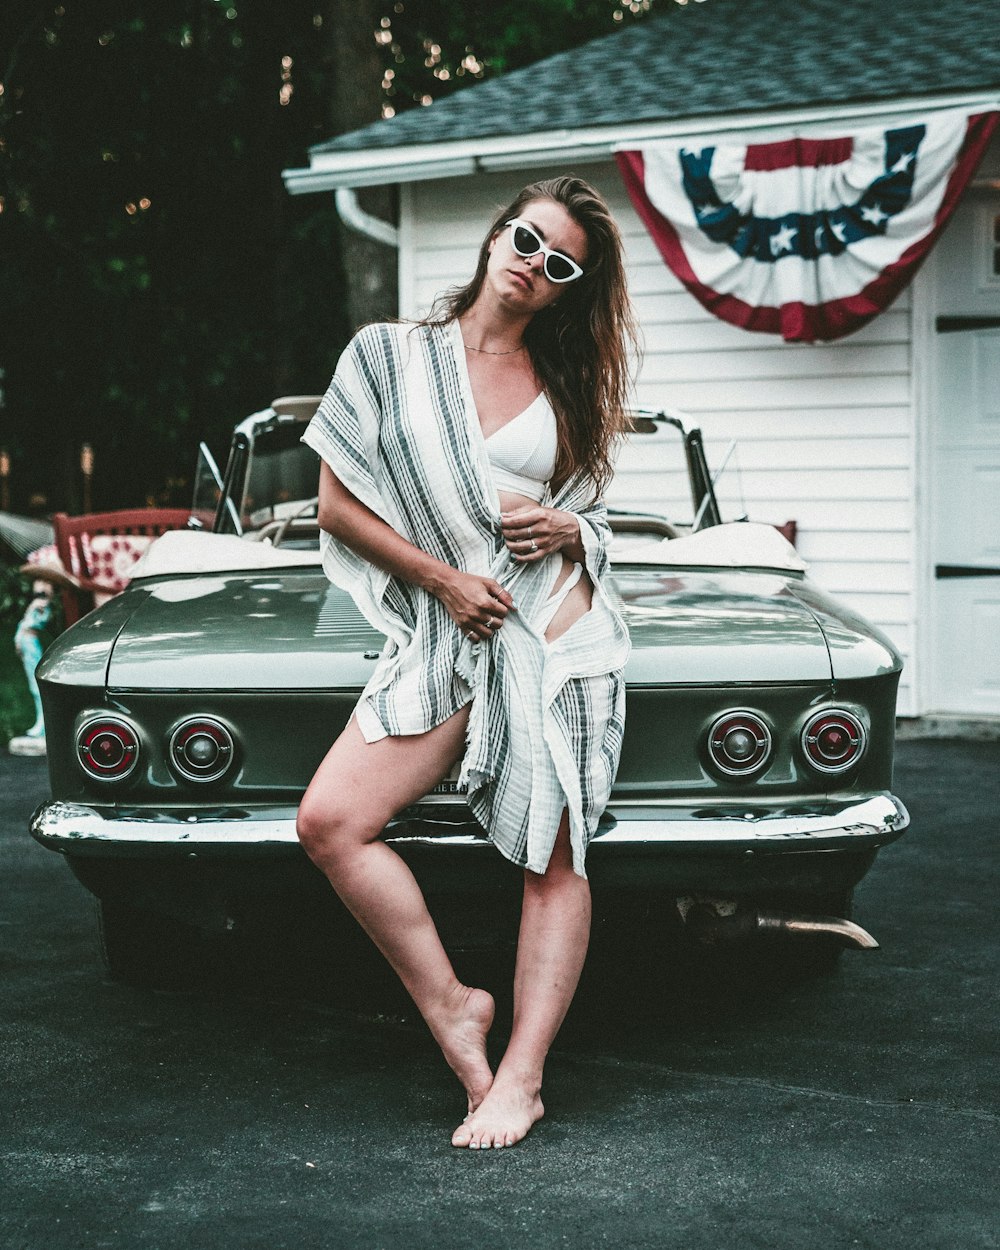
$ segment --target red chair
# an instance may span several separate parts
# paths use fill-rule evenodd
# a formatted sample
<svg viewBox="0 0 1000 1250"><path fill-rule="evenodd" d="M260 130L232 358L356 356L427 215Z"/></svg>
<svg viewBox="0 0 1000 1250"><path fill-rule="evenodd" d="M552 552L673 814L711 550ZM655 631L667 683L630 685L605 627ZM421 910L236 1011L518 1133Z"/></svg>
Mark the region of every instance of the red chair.
<svg viewBox="0 0 1000 1250"><path fill-rule="evenodd" d="M67 577L60 585L67 626L73 623L99 603L120 592L127 585L132 567L152 540L169 530L184 528L190 516L190 510L171 508L150 508L69 516L65 513L56 513L53 518L54 535L59 558Z"/></svg>

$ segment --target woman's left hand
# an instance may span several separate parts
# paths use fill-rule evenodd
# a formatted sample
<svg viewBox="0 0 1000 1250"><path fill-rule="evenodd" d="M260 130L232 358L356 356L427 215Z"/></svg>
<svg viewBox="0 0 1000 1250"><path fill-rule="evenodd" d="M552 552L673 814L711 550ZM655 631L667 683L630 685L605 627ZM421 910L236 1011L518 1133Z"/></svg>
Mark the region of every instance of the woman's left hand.
<svg viewBox="0 0 1000 1250"><path fill-rule="evenodd" d="M579 521L574 514L558 509L539 506L526 506L501 514L501 523L505 542L512 556L519 562L531 562L543 559L549 555L567 548L573 549L580 545L580 532Z"/></svg>

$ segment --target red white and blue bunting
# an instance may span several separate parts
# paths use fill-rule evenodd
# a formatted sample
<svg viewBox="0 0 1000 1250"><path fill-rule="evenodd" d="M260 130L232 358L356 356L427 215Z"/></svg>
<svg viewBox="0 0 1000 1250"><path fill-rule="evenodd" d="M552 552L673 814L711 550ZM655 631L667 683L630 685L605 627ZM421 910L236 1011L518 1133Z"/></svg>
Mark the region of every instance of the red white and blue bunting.
<svg viewBox="0 0 1000 1250"><path fill-rule="evenodd" d="M855 331L886 308L912 278L951 215L984 152L1000 114L950 110L929 116L924 122L829 139L796 139L760 144L697 147L659 142L617 153L619 168L633 203L669 267L693 295L714 315L744 329L782 335L788 341L834 340Z"/></svg>

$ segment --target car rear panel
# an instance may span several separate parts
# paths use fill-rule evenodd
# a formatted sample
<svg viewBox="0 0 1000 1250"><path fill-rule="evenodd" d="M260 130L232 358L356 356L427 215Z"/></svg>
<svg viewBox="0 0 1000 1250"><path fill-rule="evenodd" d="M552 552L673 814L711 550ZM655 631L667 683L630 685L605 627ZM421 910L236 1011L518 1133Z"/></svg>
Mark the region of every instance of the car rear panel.
<svg viewBox="0 0 1000 1250"><path fill-rule="evenodd" d="M49 693L50 759L54 795L76 799L117 796L131 803L297 801L330 746L346 724L361 689L326 691L112 691L102 698L81 688L64 688ZM616 798L684 797L690 800L753 797L762 800L843 790L843 782L820 776L806 765L800 745L801 729L810 711L835 704L855 712L868 728L869 752L850 776L850 785L880 789L890 785L895 674L884 678L845 684L834 694L830 683L630 688L623 751L614 793ZM125 717L138 729L142 756L134 777L119 787L86 780L75 759L75 732L90 716L103 711ZM709 730L718 717L734 708L755 712L766 722L774 741L773 758L760 774L744 781L724 777L710 765L706 747ZM204 784L180 781L173 773L167 757L170 736L180 723L192 717L213 717L225 723L236 741L236 758L228 775L219 782Z"/></svg>
<svg viewBox="0 0 1000 1250"><path fill-rule="evenodd" d="M98 655L84 684L70 684L53 661L42 671L53 793L59 798L139 803L297 802L330 745L342 730L379 654L383 638L366 623L348 596L330 585L321 570L164 579L130 591L131 608L115 621L116 641L104 637L108 685L101 689ZM821 614L842 655L877 643L837 618L829 601L801 602L789 580L771 574L627 568L615 572L615 587L632 635L625 739L614 795L621 800L669 796L694 802L755 797L763 801L890 785L893 712L898 671L885 651L876 676L834 684L826 636L816 617ZM75 734L89 716L108 711L131 720L141 739L141 763L127 783L105 786L85 778L76 760ZM804 762L799 736L810 712L833 705L844 707L862 720L872 744L862 764L840 779L819 775ZM169 767L169 737L181 722L192 717L215 717L230 729L236 744L234 763L222 780L204 784L181 781ZM726 777L711 765L705 745L716 718L735 709L755 713L766 724L775 748L767 766L745 780Z"/></svg>

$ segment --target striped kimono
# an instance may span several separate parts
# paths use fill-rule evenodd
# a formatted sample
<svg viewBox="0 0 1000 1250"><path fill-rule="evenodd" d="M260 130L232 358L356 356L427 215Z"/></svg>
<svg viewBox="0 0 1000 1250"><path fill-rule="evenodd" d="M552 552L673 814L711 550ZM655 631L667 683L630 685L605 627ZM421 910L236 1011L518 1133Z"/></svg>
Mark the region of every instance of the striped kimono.
<svg viewBox="0 0 1000 1250"><path fill-rule="evenodd" d="M458 322L441 327L381 323L363 327L345 349L329 388L303 437L355 497L414 545L455 568L492 577L510 593L516 606L492 639L474 643L458 628L435 595L375 567L328 534L322 536L323 567L332 582L348 591L367 620L387 636L387 644L354 712L365 740L427 732L471 701L466 748L458 784L468 787L469 807L496 847L513 862L541 874L547 866L563 810L568 810L574 870L585 877L585 850L608 799L618 763L624 724L624 664L630 647L626 627L608 593L607 512L582 474L571 478L554 496L548 490L542 504L573 512L579 518L587 571L595 588L592 609L550 644L536 626L563 561L558 552L531 564L513 561L503 540L498 499L471 390Z"/></svg>

